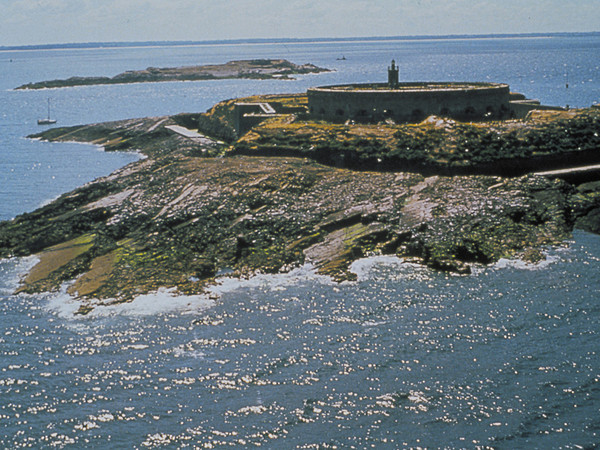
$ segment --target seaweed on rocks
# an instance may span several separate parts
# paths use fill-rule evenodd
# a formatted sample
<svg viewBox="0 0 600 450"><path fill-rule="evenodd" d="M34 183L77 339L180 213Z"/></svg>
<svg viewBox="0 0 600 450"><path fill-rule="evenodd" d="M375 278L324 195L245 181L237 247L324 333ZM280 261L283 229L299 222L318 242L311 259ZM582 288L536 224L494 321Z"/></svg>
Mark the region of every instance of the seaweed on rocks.
<svg viewBox="0 0 600 450"><path fill-rule="evenodd" d="M388 167L392 158L404 158L416 166L447 161L438 149L451 136L457 149L478 141L485 149L528 136L526 129L513 129L497 144L494 129L474 131L466 125L453 134L423 126L404 136L405 131L323 124L315 128L302 123L286 122L268 125L238 143L248 151L224 151L223 144L205 137L185 137L167 126L194 126L195 115L141 119L50 130L37 136L44 139L89 141L114 148L125 145L144 153L147 157L64 195L40 209L0 224L0 257L35 254L41 260L22 281L20 291L33 292L59 289L63 283L70 282L69 292L82 300L82 314L90 310L88 299L110 302L124 302L162 287L176 288L181 293L200 293L225 269L241 277L263 272L285 272L305 263L338 281L355 279L350 269L352 262L364 256L386 254L407 258L438 270L468 273L473 264L487 264L506 257L522 257L535 260L543 256L539 249L564 242L575 224L596 221L600 203L597 185L574 187L565 182L534 175L507 177L485 175L453 175L410 172ZM281 146L288 142L282 153L252 153L255 145ZM412 158L393 149L409 146L416 144Z"/></svg>

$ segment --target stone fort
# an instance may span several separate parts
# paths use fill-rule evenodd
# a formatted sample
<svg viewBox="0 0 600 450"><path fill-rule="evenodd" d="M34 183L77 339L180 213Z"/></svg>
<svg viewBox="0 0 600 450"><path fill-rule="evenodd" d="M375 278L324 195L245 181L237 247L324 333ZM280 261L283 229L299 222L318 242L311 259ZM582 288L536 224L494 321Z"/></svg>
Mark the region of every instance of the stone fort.
<svg viewBox="0 0 600 450"><path fill-rule="evenodd" d="M525 117L530 110L537 109L557 109L557 108L540 105L539 101L526 99L524 95L510 92L508 84L480 82L399 82L399 69L393 60L388 69L388 83L380 83L340 85L310 88L307 92L310 117L315 119L339 122L350 120L361 122L376 122L390 119L397 123L418 122L431 115L451 118L463 121L496 120Z"/></svg>
<svg viewBox="0 0 600 450"><path fill-rule="evenodd" d="M388 68L388 82L328 86L311 88L307 90L309 118L317 120L322 120L340 123L348 121L363 123L375 123L383 121L392 121L396 123L419 122L432 115L464 121L476 121L516 119L525 118L528 112L535 109L548 109L559 110L564 108L541 105L539 101L527 99L523 94L511 92L508 84L484 82L399 82L399 67L393 60ZM263 121L280 113L292 113L306 114L306 110L290 111L278 111L267 102L261 103L235 103L235 128L238 134L242 134Z"/></svg>

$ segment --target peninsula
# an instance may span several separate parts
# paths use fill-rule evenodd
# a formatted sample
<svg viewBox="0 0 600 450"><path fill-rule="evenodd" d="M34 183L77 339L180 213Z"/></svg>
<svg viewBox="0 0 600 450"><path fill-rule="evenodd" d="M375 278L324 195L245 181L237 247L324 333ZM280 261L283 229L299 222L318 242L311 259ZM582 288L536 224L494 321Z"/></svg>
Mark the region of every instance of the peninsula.
<svg viewBox="0 0 600 450"><path fill-rule="evenodd" d="M285 272L305 263L339 281L355 278L349 267L354 260L368 255L391 254L440 270L468 273L472 264L487 264L506 257L519 257L529 261L542 260L544 246L561 244L575 226L600 232L600 182L570 184L558 178L536 175L522 163L535 160L538 167L552 168L569 161L598 160L600 111L593 109L531 113L527 120L468 124L433 117L416 124L334 124L313 120L297 111L308 108L305 94L245 98L221 102L205 114L186 114L53 129L32 137L56 141L81 141L103 146L106 151L138 150L147 157L66 194L47 205L0 224L0 258L37 254L39 262L22 280L18 292L53 291L69 280L68 292L81 300L81 314L96 305L127 301L162 287L176 288L179 293L199 293L223 273L246 277L259 272ZM275 112L239 137L234 127L240 106L268 103Z"/></svg>
<svg viewBox="0 0 600 450"><path fill-rule="evenodd" d="M510 91L505 83L400 83L394 60L388 70L388 83L329 86L310 89L304 94L258 96L224 101L202 114L187 114L54 129L29 137L57 141L81 141L103 146L106 151L136 150L147 157L86 185L36 210L0 224L0 258L37 254L39 261L22 280L18 292L56 291L68 281L68 293L82 300L80 313L87 313L94 305L128 301L165 286L186 294L199 293L224 273L236 276L283 272L308 262L318 272L339 281L356 279L350 268L353 261L369 255L393 254L438 270L468 274L473 264L490 264L502 258L521 258L532 263L544 258L543 247L562 244L575 226L600 233L600 108L574 110L545 106Z"/></svg>
<svg viewBox="0 0 600 450"><path fill-rule="evenodd" d="M318 67L311 64L298 65L283 59L257 59L232 61L224 64L214 65L191 66L172 68L158 68L150 67L144 70L133 70L124 72L113 77L72 77L67 79L36 82L29 83L18 87L15 89L35 89L56 88L91 85L176 81L214 80L232 78L265 79L291 79L293 75L301 74L327 72L328 69Z"/></svg>

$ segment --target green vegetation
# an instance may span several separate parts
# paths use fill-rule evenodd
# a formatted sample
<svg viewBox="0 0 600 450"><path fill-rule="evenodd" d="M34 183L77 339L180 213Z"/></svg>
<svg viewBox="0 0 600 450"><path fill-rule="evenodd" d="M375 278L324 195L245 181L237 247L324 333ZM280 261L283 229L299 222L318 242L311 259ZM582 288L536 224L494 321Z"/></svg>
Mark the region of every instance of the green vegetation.
<svg viewBox="0 0 600 450"><path fill-rule="evenodd" d="M442 120L426 121L420 124L403 124L343 125L294 119L265 121L233 144L232 154L306 157L323 164L360 170L411 171L448 174L485 173L503 175L518 175L534 170L564 167L565 161L581 164L600 162L600 110L570 110L561 115L540 113L529 121L513 121L486 123L463 123ZM228 122L226 115L221 114L222 120Z"/></svg>
<svg viewBox="0 0 600 450"><path fill-rule="evenodd" d="M220 103L205 114L185 114L48 130L36 137L44 139L93 142L111 149L135 148L148 157L65 195L37 210L0 223L0 258L36 254L41 259L19 288L23 292L54 290L75 279L68 292L82 299L93 298L108 302L129 300L162 287L176 287L179 293L199 293L225 270L240 276L261 272L284 272L306 262L336 280L354 279L349 264L365 255L394 254L436 269L468 273L472 263L489 263L504 257L522 257L533 262L543 257L541 247L564 241L574 224L591 231L599 232L600 186L596 181L575 188L564 181L538 176L504 177L480 175L504 171L513 174L533 168L599 159L599 109L532 114L529 120L470 124L434 118L419 124L338 124L310 121L301 113L306 110L306 95L279 95L247 98L242 101L268 101L279 114L232 141L223 156L223 145L203 138L186 138L168 128L175 124L192 129L209 123L217 130L223 123L233 129L235 99ZM475 176L426 176L472 172ZM95 305L82 303L82 315ZM297 158L266 158L260 156L301 156Z"/></svg>

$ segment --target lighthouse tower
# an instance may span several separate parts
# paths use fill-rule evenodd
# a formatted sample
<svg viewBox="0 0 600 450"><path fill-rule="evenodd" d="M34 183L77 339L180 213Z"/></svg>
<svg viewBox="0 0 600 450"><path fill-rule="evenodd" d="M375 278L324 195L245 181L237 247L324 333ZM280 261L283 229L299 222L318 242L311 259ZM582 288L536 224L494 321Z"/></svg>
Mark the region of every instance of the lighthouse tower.
<svg viewBox="0 0 600 450"><path fill-rule="evenodd" d="M391 65L388 69L388 84L390 88L394 89L398 87L399 83L399 70L398 66L395 65L395 60L392 60Z"/></svg>

